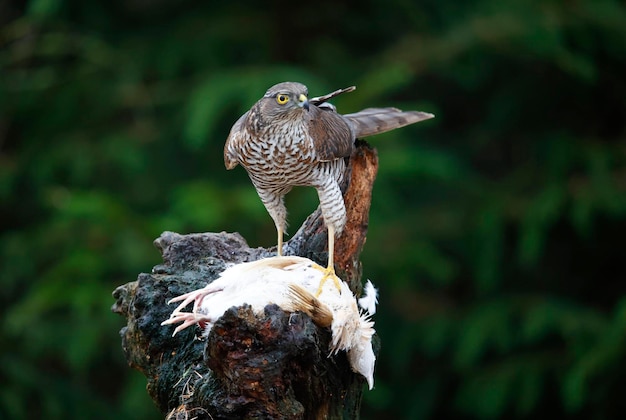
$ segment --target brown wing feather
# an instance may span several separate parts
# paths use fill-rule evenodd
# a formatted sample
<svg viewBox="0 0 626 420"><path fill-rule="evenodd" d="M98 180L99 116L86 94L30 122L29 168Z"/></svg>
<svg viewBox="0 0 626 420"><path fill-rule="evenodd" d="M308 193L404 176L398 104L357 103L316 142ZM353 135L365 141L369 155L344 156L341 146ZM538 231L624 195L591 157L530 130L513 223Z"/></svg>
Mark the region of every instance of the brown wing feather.
<svg viewBox="0 0 626 420"><path fill-rule="evenodd" d="M349 122L340 115L332 111L325 111L320 109L316 106L311 106L309 112L309 125L308 123L309 134L313 140L315 151L319 161L331 161L350 156L354 146L354 132Z"/></svg>
<svg viewBox="0 0 626 420"><path fill-rule="evenodd" d="M433 118L434 114L416 111L402 111L396 108L368 108L356 113L343 115L353 124L356 138L360 138L382 133L389 131L428 119Z"/></svg>
<svg viewBox="0 0 626 420"><path fill-rule="evenodd" d="M243 140L244 134L244 122L249 114L249 110L239 118L232 127L224 147L224 159L225 165L228 170L232 169L238 165L238 159L240 144Z"/></svg>

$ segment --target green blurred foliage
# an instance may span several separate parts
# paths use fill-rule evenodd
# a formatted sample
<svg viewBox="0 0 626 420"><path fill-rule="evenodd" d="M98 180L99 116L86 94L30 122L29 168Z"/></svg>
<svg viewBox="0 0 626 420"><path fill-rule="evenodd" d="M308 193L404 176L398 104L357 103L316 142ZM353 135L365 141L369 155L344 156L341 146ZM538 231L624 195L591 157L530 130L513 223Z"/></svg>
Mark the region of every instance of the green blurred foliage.
<svg viewBox="0 0 626 420"><path fill-rule="evenodd" d="M626 235L626 7L618 0L570 1L366 1L353 6L336 2L224 2L178 1L12 0L0 4L0 183L0 418L161 418L145 392L145 380L126 366L118 333L124 320L110 312L112 290L160 262L151 242L163 231L240 231L253 246L272 246L275 229L242 169L225 172L221 151L230 126L271 84L288 79L305 82L313 96L356 83L358 90L335 101L341 111L350 112L369 106L391 106L435 112L437 119L371 139L379 150L380 168L373 199L368 242L363 255L364 273L381 289L380 308L375 318L382 343L374 390L365 393L363 417L488 419L507 418L621 418L626 405L626 295L623 239ZM317 205L314 192L298 189L288 196L292 232Z"/></svg>

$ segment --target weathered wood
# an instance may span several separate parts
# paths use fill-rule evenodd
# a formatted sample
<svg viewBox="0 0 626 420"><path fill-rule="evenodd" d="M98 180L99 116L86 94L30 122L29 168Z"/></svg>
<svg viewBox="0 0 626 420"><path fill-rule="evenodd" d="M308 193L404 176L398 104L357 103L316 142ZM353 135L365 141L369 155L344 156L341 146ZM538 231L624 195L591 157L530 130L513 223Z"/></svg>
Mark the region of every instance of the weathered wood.
<svg viewBox="0 0 626 420"><path fill-rule="evenodd" d="M342 187L347 213L347 222L343 232L335 241L335 268L338 276L348 283L353 292L360 294L362 272L360 260L360 255L366 240L373 186L378 168L378 158L376 150L365 141L357 140L357 146L350 159L347 176ZM286 254L299 255L309 258L325 266L327 261L327 231L324 224L320 207L314 213L310 215L286 246Z"/></svg>
<svg viewBox="0 0 626 420"><path fill-rule="evenodd" d="M257 316L246 306L230 309L217 321L207 339L199 339L200 329L188 328L171 338L172 328L161 327L160 323L168 318L173 308L165 304L172 297L200 288L215 279L228 265L255 260L273 255L276 249L250 248L238 233L210 233L183 235L166 231L154 243L163 256L163 264L155 267L150 274L139 274L138 280L119 287L112 293L116 301L111 310L126 317L127 325L121 330L122 346L130 367L137 369L147 377L149 394L163 413L170 419L242 419L321 419L358 418L364 380L360 375L352 372L344 353L328 358L330 331L315 326L309 317L301 313L289 314L274 305L267 305L264 316ZM350 161L351 170L345 193L348 221L343 233L336 241L335 263L338 275L347 281L353 291L360 291L361 266L359 256L365 241L372 188L377 168L377 153L364 142L360 142ZM319 208L305 222L292 239L285 244L285 254L305 256L325 266L327 257L327 233Z"/></svg>

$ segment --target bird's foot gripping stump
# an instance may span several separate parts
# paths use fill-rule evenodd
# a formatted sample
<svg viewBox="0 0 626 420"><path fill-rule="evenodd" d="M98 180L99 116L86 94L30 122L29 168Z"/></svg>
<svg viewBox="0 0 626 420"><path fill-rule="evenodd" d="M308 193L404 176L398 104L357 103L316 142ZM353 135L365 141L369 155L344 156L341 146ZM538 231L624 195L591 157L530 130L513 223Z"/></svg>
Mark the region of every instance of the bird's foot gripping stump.
<svg viewBox="0 0 626 420"><path fill-rule="evenodd" d="M163 413L172 419L203 418L212 419L266 418L279 419L358 418L362 393L366 382L364 377L354 372L344 351L329 357L329 350L332 346L330 329L317 326L309 316L301 312L289 313L275 305L267 305L260 314L247 305L232 307L213 323L207 338L201 338L202 330L192 326L172 337L173 327L160 325L170 317L173 307L166 304L169 299L203 287L214 280L230 265L275 256L275 251L249 247L239 234L215 233L183 235L166 232L154 242L163 255L163 264L155 267L151 274L140 274L137 281L118 287L114 293L115 303L111 309L127 318L127 325L121 331L123 349L130 366L142 372L148 379L147 391ZM376 152L361 142L351 158L351 180L344 196L348 213L348 223L337 243L335 263L338 275L345 280L352 291L359 295L361 271L359 256L365 240L372 187L377 167ZM284 247L285 255L300 255L319 262L326 260L326 234L319 208Z"/></svg>

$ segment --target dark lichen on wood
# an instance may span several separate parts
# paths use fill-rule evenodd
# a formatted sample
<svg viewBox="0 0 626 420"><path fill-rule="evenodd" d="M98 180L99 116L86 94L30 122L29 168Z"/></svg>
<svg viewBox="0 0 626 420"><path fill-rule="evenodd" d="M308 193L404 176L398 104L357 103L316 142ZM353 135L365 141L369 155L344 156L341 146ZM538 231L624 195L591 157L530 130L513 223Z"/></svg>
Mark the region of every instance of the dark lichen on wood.
<svg viewBox="0 0 626 420"><path fill-rule="evenodd" d="M203 287L218 277L227 266L275 255L275 249L251 248L238 233L207 233L182 235L165 231L154 243L163 256L163 264L154 267L151 273L140 274L137 280L117 288L113 294L116 301L111 310L127 318L127 325L120 331L123 349L130 367L140 370L148 380L147 392L168 419L205 419L320 419L358 418L364 379L352 371L343 352L329 358L330 331L316 326L309 317L301 313L288 313L274 305L268 305L262 315L255 315L249 306L232 308L216 321L208 337L202 338L200 328L187 328L172 338L173 327L162 327L160 323L168 318L173 308L165 304L171 298ZM353 291L360 292L361 268L359 258L365 239L373 183L377 168L377 153L364 142L360 142L349 162L351 168L344 193L349 221L337 242L335 257L337 274L347 281ZM327 237L319 208L306 221L284 248L284 254L305 256L325 266L327 255Z"/></svg>

